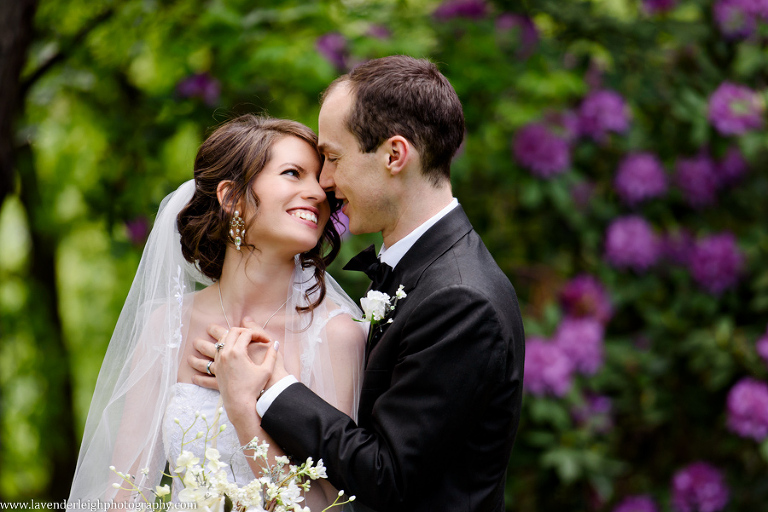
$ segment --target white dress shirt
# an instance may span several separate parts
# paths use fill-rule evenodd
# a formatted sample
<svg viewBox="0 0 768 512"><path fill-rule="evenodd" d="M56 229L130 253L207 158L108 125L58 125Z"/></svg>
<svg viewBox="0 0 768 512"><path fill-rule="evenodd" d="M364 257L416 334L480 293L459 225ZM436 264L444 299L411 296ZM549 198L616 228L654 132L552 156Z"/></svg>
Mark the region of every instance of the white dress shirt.
<svg viewBox="0 0 768 512"><path fill-rule="evenodd" d="M453 198L451 202L439 212L412 231L407 235L388 248L382 245L379 254L380 261L387 264L394 269L402 258L425 232L459 205L457 198ZM276 398L288 387L299 381L292 375L288 375L266 390L257 401L257 412L261 418L266 412Z"/></svg>

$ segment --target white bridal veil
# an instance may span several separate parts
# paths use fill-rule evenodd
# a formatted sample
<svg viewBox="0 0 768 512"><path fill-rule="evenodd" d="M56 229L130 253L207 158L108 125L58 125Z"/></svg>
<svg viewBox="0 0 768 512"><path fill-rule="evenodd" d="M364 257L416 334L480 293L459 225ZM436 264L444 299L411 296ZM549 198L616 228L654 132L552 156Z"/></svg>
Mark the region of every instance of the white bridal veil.
<svg viewBox="0 0 768 512"><path fill-rule="evenodd" d="M136 485L153 488L159 483L166 461L166 451L162 439L163 417L175 383L196 290L213 283L183 258L176 223L177 215L193 196L195 181L189 180L163 200L132 285L109 344L98 378L87 420L69 500L110 500L118 498L118 491L111 486L120 479L108 467L136 475ZM307 304L305 293L314 282L313 269L301 269L297 258L292 284L287 291L285 340L280 340L288 371L331 404L338 405L337 395L349 396L348 390L338 390L334 381L334 368L352 372L353 389L351 411L356 411L363 363L363 348L327 339L325 326L334 316L344 313L360 319L360 310L330 276L326 275L326 298L312 313L296 313L296 306ZM290 367L288 361L298 361Z"/></svg>

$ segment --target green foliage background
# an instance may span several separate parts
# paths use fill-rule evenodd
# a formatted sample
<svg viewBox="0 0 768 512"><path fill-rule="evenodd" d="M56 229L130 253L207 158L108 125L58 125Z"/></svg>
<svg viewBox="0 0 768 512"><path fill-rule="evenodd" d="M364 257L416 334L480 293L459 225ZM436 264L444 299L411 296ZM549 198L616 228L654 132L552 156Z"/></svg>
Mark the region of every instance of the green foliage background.
<svg viewBox="0 0 768 512"><path fill-rule="evenodd" d="M438 21L431 15L439 3L431 0L324 0L312 1L176 0L42 0L37 8L33 43L23 76L30 81L16 130L17 193L6 198L0 212L0 394L1 403L0 500L64 499L100 363L141 254L141 244L130 239L125 222L152 217L162 198L190 176L196 148L211 127L240 112L260 112L295 119L317 129L318 95L340 72L315 49L317 37L338 31L348 40L349 64L398 52L433 59L453 83L465 107L468 136L453 169L454 192L521 298L527 334L549 336L562 316L556 299L564 281L583 271L597 275L610 289L616 313L606 330L606 365L593 379L580 378L565 399L525 397L522 425L508 471L507 507L517 511L607 510L627 494L649 493L668 511L670 478L679 467L704 459L723 470L732 491L728 511L758 511L768 503L768 443L739 438L725 427L725 401L729 388L744 375L768 381L768 370L755 353L754 342L765 331L768 293L766 213L768 143L765 130L726 140L706 120L707 97L726 79L766 91L768 57L763 36L744 42L726 42L714 26L710 0L685 0L668 15L650 17L632 0L492 2L487 19ZM699 211L687 208L677 192L643 207L642 214L659 228L687 227L697 234L733 230L747 259L740 285L717 298L701 291L683 270L660 268L645 274L614 270L603 262L603 233L611 219L626 213L611 188L617 162L629 150L653 150L669 170L677 157L695 155L703 145L719 156L735 140L750 163L750 174L739 186L720 195L718 206ZM509 144L517 128L552 111L574 108L589 90L584 74L595 65L604 70L604 85L621 93L632 109L632 130L601 145L581 141L574 149L572 169L556 179L543 182L515 164ZM568 411L592 390L613 398L615 427L607 434L576 424ZM494 16L506 11L531 15L541 37L531 57L521 59L519 41L495 31ZM194 73L208 73L221 82L221 94L214 105L178 95L176 84ZM584 180L596 184L589 207L577 207L568 190ZM332 271L352 295L360 297L367 283L335 266ZM378 237L348 238L338 262L343 262ZM388 27L387 39L368 35L372 25Z"/></svg>

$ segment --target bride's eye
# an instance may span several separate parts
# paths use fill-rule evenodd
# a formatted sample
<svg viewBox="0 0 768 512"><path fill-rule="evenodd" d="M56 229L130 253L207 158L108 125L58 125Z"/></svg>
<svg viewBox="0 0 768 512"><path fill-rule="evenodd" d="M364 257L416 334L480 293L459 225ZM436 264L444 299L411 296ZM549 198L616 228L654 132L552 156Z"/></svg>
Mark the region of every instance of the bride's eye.
<svg viewBox="0 0 768 512"><path fill-rule="evenodd" d="M288 175L294 177L298 177L300 176L300 172L298 170L294 169L287 169L282 172L281 175Z"/></svg>

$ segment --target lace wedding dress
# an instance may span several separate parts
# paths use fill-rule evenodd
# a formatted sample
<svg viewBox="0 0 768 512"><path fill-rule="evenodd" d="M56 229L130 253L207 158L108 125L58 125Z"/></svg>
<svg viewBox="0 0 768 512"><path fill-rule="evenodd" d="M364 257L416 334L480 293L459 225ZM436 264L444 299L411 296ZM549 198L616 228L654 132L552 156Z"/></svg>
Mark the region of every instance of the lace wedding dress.
<svg viewBox="0 0 768 512"><path fill-rule="evenodd" d="M219 413L222 404L219 392L187 383L178 383L173 386L171 400L167 408L162 429L162 437L167 459L172 466L181 453L183 441L187 443L183 448L195 454L203 454L205 449L204 437L190 442L199 431L212 436L216 434L220 425L227 426L207 447L217 449L220 453L220 460L228 465L227 470L228 480L242 486L255 478L241 449L237 434L225 411ZM173 501L178 502L178 494L182 486L177 483L173 488Z"/></svg>

